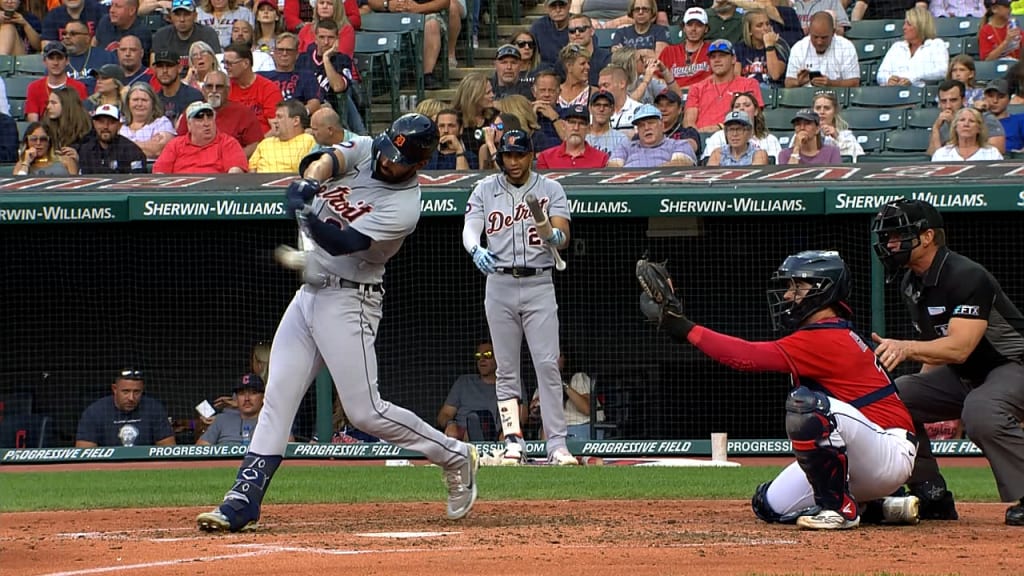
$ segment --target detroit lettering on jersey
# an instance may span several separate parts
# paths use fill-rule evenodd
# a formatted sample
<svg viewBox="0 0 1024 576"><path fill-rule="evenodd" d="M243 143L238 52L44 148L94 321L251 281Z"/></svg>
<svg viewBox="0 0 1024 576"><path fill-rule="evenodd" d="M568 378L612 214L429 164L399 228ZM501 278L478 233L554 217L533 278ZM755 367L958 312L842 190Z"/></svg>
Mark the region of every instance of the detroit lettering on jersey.
<svg viewBox="0 0 1024 576"><path fill-rule="evenodd" d="M313 255L320 267L328 273L353 282L376 284L382 281L387 261L398 252L405 238L414 231L420 216L420 189L417 175L404 182L388 183L373 178L372 137L360 136L332 147L334 151L344 157L346 172L326 182L324 189L314 199L311 207L314 214L323 221L342 228L350 227L372 239L371 247L359 252L333 256L314 243Z"/></svg>
<svg viewBox="0 0 1024 576"><path fill-rule="evenodd" d="M532 217L532 213L526 203L524 202L515 206L512 216L499 210L492 211L487 216L487 227L484 232L489 236L499 233L506 227L510 227L516 223ZM530 236L529 241L530 245L539 245L540 240L534 227L530 227ZM539 199L542 209L546 210L549 201L548 197Z"/></svg>

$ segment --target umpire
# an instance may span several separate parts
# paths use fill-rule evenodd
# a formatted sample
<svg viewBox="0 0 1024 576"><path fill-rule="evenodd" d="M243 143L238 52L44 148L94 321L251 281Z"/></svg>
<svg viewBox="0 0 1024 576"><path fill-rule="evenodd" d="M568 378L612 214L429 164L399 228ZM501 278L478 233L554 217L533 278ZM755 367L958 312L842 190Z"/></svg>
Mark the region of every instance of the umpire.
<svg viewBox="0 0 1024 576"><path fill-rule="evenodd" d="M947 489L921 423L961 418L967 434L989 461L1003 502L1019 501L1005 512L1006 525L1024 526L1024 432L1021 427L1024 411L1024 317L1003 291L995 278L983 266L946 248L943 218L927 201L901 199L885 204L875 218L871 229L877 236L873 249L892 280L905 269L900 287L918 338L910 342L871 336L878 343L876 354L887 371L908 360L923 363L920 373L901 376L895 381L900 395L914 418L917 436L921 443L909 485L912 493L920 498L920 518L956 520L957 516L952 494Z"/></svg>

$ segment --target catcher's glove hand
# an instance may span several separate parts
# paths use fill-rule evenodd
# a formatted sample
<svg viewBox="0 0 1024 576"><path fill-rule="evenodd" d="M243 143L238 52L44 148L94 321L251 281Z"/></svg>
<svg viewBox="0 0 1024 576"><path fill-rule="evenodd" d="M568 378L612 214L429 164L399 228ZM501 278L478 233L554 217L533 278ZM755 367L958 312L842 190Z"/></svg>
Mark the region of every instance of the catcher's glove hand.
<svg viewBox="0 0 1024 576"><path fill-rule="evenodd" d="M648 260L646 256L638 260L636 267L636 276L643 291L640 296L640 307L643 314L651 321L664 328L674 339L685 340L687 335L695 324L684 315L681 302L675 293L671 278L666 267L666 263L655 263Z"/></svg>

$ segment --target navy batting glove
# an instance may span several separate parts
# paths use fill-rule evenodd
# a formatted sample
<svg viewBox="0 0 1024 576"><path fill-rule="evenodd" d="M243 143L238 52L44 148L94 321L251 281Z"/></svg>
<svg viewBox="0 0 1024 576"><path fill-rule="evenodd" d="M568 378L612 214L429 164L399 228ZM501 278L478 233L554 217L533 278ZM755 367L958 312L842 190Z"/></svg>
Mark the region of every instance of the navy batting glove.
<svg viewBox="0 0 1024 576"><path fill-rule="evenodd" d="M560 246L564 242L565 238L564 233L558 227L553 227L552 231L552 235L544 240L548 244L554 246Z"/></svg>
<svg viewBox="0 0 1024 576"><path fill-rule="evenodd" d="M496 272L494 259L495 254L484 248L478 245L474 247L471 253L473 261L476 266L483 274L488 275Z"/></svg>
<svg viewBox="0 0 1024 576"><path fill-rule="evenodd" d="M285 207L287 215L291 218L294 218L296 212L301 212L310 203L321 188L321 184L318 180L311 178L303 178L292 182L288 187L286 193Z"/></svg>

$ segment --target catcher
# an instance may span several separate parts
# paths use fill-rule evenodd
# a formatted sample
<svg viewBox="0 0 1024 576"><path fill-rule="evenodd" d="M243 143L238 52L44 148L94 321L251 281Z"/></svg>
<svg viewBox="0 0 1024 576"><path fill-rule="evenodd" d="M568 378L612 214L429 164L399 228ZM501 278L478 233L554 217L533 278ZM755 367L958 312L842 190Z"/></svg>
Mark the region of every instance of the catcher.
<svg viewBox="0 0 1024 576"><path fill-rule="evenodd" d="M863 521L917 524L919 501L916 496L892 496L910 477L917 448L911 418L887 372L878 365L870 345L855 332L849 319L853 313L846 301L850 292L850 272L837 251L806 251L787 257L772 277L768 295L774 326L793 333L771 342L750 342L722 334L696 324L685 316L665 266L641 258L635 272L643 290L639 300L642 312L678 342L688 341L707 356L737 370L782 372L791 375L793 387L785 403L787 434L792 443L796 461L784 469L778 477L757 487L751 503L755 515L766 522L793 523L804 529L820 530L851 529Z"/></svg>

